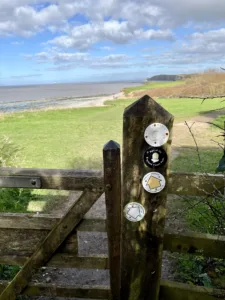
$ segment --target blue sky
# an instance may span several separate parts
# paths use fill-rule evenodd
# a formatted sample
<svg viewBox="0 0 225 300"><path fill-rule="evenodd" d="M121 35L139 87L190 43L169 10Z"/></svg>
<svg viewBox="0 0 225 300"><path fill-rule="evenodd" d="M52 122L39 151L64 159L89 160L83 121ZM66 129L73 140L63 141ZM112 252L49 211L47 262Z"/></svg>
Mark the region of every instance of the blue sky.
<svg viewBox="0 0 225 300"><path fill-rule="evenodd" d="M45 83L62 82L90 82L101 81L142 80L150 76L158 74L175 74L197 72L225 65L225 0L191 0L187 1L173 0L78 0L52 0L48 1L40 0L0 0L0 85L11 85Z"/></svg>

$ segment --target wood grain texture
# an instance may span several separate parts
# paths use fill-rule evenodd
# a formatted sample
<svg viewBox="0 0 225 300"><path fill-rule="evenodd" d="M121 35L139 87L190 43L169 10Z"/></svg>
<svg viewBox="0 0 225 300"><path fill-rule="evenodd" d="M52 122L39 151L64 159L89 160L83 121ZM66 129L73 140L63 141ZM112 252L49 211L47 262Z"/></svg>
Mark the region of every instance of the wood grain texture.
<svg viewBox="0 0 225 300"><path fill-rule="evenodd" d="M76 201L70 208L64 216L53 228L44 240L39 246L22 268L10 283L5 289L0 296L0 300L15 300L17 295L19 295L27 285L33 274L39 268L47 263L53 255L58 248L74 229L77 225L83 218L86 213L101 195L101 193L84 192ZM73 195L71 192L71 196Z"/></svg>
<svg viewBox="0 0 225 300"><path fill-rule="evenodd" d="M24 290L23 295L34 296L39 296L60 297L64 297L84 299L109 299L109 287L105 286L87 286L89 285L81 286L77 286L79 285L73 286L56 284L34 283L29 283L28 287ZM7 286L7 282L1 281L0 282L0 293Z"/></svg>
<svg viewBox="0 0 225 300"><path fill-rule="evenodd" d="M163 280L161 282L159 300L212 300L225 299L225 291L223 290L209 288L197 286L190 285L181 283Z"/></svg>
<svg viewBox="0 0 225 300"><path fill-rule="evenodd" d="M42 185L41 188L44 189L73 190L73 191L86 189L95 191L98 190L103 191L104 187L103 178L103 173L100 171L81 171L77 170L33 169L0 168L0 176L20 176L40 176ZM169 177L169 182L168 193L171 194L184 195L199 196L203 196L216 190L222 190L224 186L224 180L223 175L179 172L170 172Z"/></svg>
<svg viewBox="0 0 225 300"><path fill-rule="evenodd" d="M9 168L0 168L0 176L30 176L31 178L36 176L40 178L41 182L41 189L45 189L68 190L79 190L81 191L86 189L94 191L98 191L103 192L103 175L101 171L88 171L64 169L31 169Z"/></svg>
<svg viewBox="0 0 225 300"><path fill-rule="evenodd" d="M177 234L167 231L164 236L164 250L167 250L173 252L186 253L205 256L206 257L221 258L225 258L225 237L216 235L207 234L203 234L194 232L183 233Z"/></svg>
<svg viewBox="0 0 225 300"><path fill-rule="evenodd" d="M78 256L70 254L58 253L56 253L48 263L47 265L50 267L71 268L92 269L109 269L109 260L107 256L106 255L102 255L82 256Z"/></svg>
<svg viewBox="0 0 225 300"><path fill-rule="evenodd" d="M4 168L0 168L0 176L29 176L33 177L37 176L41 177L42 189L74 190L82 190L86 189L95 191L98 190L103 191L104 187L103 178L103 171L86 171L59 169L26 169ZM168 193L170 194L203 196L207 193L212 193L215 189L222 190L224 186L224 180L223 175L179 172L170 172L169 177Z"/></svg>
<svg viewBox="0 0 225 300"><path fill-rule="evenodd" d="M113 141L109 141L103 148L104 174L104 185L106 206L106 210L107 218L106 223L108 239L109 258L110 272L111 300L119 300L120 296L120 276L121 244L121 172L120 151L120 147L117 143Z"/></svg>
<svg viewBox="0 0 225 300"><path fill-rule="evenodd" d="M0 229L0 263L23 265L27 259L35 250L37 246L47 235L52 227L51 222L54 219L56 223L59 218L50 216L50 221L47 221L44 231L42 224L40 229L14 229L14 221L11 222L12 228L6 229ZM174 233L170 230L165 230L163 242L163 248L168 251L182 253L187 253L206 256L204 257L225 258L225 238L221 236L191 232L183 233ZM57 253L74 254L76 251L76 231L91 232L106 232L106 220L102 219L83 219L62 245L57 251ZM25 228L30 227L30 219L28 227L24 222L23 224ZM40 216L40 221L43 220L42 216ZM18 214L15 219L18 220ZM38 216L33 218L38 219ZM64 265L62 260L62 267ZM43 218L47 220L47 217Z"/></svg>
<svg viewBox="0 0 225 300"><path fill-rule="evenodd" d="M151 124L156 122L164 124L168 128L170 135L167 143L163 147L169 157L172 134L173 116L170 114L150 97L146 95L128 107L124 113L123 128L123 208L130 202L138 202L144 206L146 213L144 219L139 222L130 222L124 216L122 227L122 250L121 299L126 300L150 300L158 300L161 274L161 266L163 246L163 240L166 206L167 188L164 188L160 193L152 194L145 191L141 184L144 175L151 171L156 171L146 167L143 160L144 153L149 147L144 138L145 129ZM167 178L168 160L167 164L157 169L157 172L161 173L165 178L168 186Z"/></svg>
<svg viewBox="0 0 225 300"><path fill-rule="evenodd" d="M168 189L168 193L171 194L183 195L198 196L205 196L210 194L214 192L218 194L218 191L223 192L224 186L224 180L223 175L207 174L194 173L176 172L170 172L169 176Z"/></svg>
<svg viewBox="0 0 225 300"><path fill-rule="evenodd" d="M110 299L110 290L108 286L73 286L56 284L35 283L31 282L33 283L29 283L28 287L24 290L23 295L36 296L63 297L85 299ZM213 289L204 287L196 286L185 284L162 280L160 286L160 291L159 300L210 300L225 299L224 290ZM7 281L0 281L0 293L7 285Z"/></svg>
<svg viewBox="0 0 225 300"><path fill-rule="evenodd" d="M20 229L41 230L48 230L52 228L56 223L56 222L60 220L60 217L58 216L48 214L44 214L18 213L0 213L0 228L3 229Z"/></svg>
<svg viewBox="0 0 225 300"><path fill-rule="evenodd" d="M60 219L59 215L39 214L26 214L14 213L16 214L8 213L0 213L0 230L5 229L13 229L17 230L24 231L23 229L30 230L34 232L43 230L44 231L52 229L53 227ZM85 218L78 224L77 229L79 231L93 231L102 232L106 231L106 219L87 219Z"/></svg>

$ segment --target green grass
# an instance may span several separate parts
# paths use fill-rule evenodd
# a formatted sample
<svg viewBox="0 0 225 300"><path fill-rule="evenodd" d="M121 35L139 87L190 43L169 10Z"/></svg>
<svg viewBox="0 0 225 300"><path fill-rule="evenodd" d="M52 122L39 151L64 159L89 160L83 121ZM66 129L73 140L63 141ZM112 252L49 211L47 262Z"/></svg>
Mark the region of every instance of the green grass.
<svg viewBox="0 0 225 300"><path fill-rule="evenodd" d="M155 82L147 83L143 85L134 87L125 88L124 91L127 96L130 92L137 91L147 90L150 89L155 88L172 87L179 85L184 83L184 81L180 80L181 81L164 82Z"/></svg>
<svg viewBox="0 0 225 300"><path fill-rule="evenodd" d="M201 164L200 165L197 153L197 152L195 148L191 149L183 149L178 153L180 153L178 157L174 159L171 165L171 169L175 171L196 172L202 173L201 172L215 173L215 170L218 164L219 160L222 156L222 152L218 147L218 151L217 149L205 150L200 149L199 153L200 153Z"/></svg>
<svg viewBox="0 0 225 300"><path fill-rule="evenodd" d="M20 151L21 161L20 166L26 167L53 168L66 168L70 167L79 168L101 168L102 164L102 149L105 143L112 139L122 144L122 118L124 109L135 100L133 99L120 99L122 100L107 101L105 107L82 108L76 109L53 110L32 112L17 113L5 115L0 121L1 134L8 136L13 143L23 150ZM217 108L221 105L220 100L207 101L203 106L200 99L161 99L157 101L166 109L175 116L175 121L187 120L200 113L209 111Z"/></svg>
<svg viewBox="0 0 225 300"><path fill-rule="evenodd" d="M225 128L225 124L224 126L225 122L225 114L224 116L220 116L218 117L214 120L214 124L215 124L223 128Z"/></svg>

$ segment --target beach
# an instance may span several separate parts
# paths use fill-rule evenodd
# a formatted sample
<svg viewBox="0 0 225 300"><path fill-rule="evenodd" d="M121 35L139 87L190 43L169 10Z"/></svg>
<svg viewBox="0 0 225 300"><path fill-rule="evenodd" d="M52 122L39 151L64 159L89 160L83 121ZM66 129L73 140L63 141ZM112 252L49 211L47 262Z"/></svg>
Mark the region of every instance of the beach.
<svg viewBox="0 0 225 300"><path fill-rule="evenodd" d="M126 87L130 87L140 85L140 82L112 82L108 83L89 83L59 84L26 86L0 87L0 112L4 113L30 110L53 109L98 106L102 106L106 100L111 100L119 98L123 96L122 89Z"/></svg>

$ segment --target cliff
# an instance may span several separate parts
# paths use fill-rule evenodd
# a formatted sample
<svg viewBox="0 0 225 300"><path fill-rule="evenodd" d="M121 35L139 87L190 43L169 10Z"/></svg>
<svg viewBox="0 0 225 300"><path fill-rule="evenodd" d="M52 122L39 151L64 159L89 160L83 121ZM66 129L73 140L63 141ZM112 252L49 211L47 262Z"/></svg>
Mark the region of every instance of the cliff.
<svg viewBox="0 0 225 300"><path fill-rule="evenodd" d="M181 80L182 78L182 76L180 75L157 75L150 78L147 78L147 81L172 81Z"/></svg>

